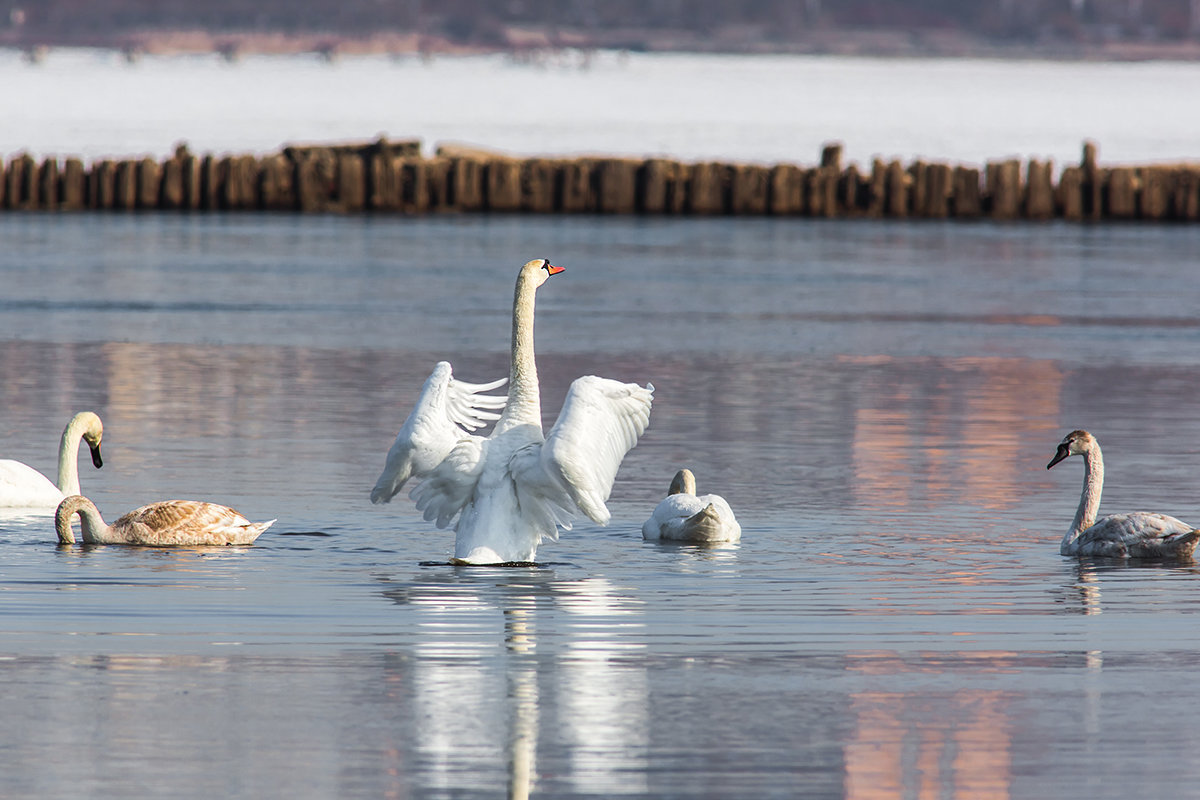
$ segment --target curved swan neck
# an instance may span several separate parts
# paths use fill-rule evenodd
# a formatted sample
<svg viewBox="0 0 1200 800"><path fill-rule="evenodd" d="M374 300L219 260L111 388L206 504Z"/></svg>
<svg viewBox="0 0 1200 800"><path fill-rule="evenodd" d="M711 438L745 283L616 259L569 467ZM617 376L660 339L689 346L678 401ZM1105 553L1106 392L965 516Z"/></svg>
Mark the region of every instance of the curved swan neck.
<svg viewBox="0 0 1200 800"><path fill-rule="evenodd" d="M1062 544L1066 545L1078 537L1080 533L1095 524L1100 504L1104 477L1104 466L1100 448L1097 442L1082 454L1085 468L1083 488L1078 509L1070 529L1064 537Z"/></svg>
<svg viewBox="0 0 1200 800"><path fill-rule="evenodd" d="M514 294L508 402L496 427L498 431L520 424L532 423L541 426L540 399L540 391L536 367L533 329L534 325L535 299L537 286L530 271L523 269L519 274Z"/></svg>
<svg viewBox="0 0 1200 800"><path fill-rule="evenodd" d="M89 426L89 420L85 415L76 414L64 429L60 442L58 457L57 484L60 491L67 496L80 494L80 488L78 470L78 451L80 442Z"/></svg>
<svg viewBox="0 0 1200 800"><path fill-rule="evenodd" d="M71 524L72 518L77 512L80 516L82 537L85 543L101 542L106 540L108 527L95 505L88 499L80 495L68 496L60 505L55 515L55 525L60 543L70 544L75 542Z"/></svg>

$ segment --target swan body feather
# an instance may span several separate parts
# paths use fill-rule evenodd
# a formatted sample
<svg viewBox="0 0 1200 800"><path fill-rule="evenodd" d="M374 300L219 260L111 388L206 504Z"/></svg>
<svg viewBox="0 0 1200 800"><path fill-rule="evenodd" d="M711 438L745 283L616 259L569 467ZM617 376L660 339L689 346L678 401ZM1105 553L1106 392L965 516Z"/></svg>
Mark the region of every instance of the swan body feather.
<svg viewBox="0 0 1200 800"><path fill-rule="evenodd" d="M122 544L154 547L248 545L252 543L277 520L254 523L233 509L226 506L201 501L173 500L156 502L138 508L122 516L111 525L105 523L95 505L86 497L76 495L65 498L56 511L55 524L60 543L71 544L75 542L71 518L77 513L81 516L82 541L91 544Z"/></svg>
<svg viewBox="0 0 1200 800"><path fill-rule="evenodd" d="M1103 485L1104 465L1098 441L1088 431L1076 430L1067 435L1059 445L1055 456L1047 466L1047 470L1074 454L1084 457L1085 471L1083 490L1076 515L1060 546L1061 555L1125 558L1186 558L1191 556L1200 538L1200 531L1178 519L1161 513L1139 512L1110 515L1097 519Z"/></svg>
<svg viewBox="0 0 1200 800"><path fill-rule="evenodd" d="M724 498L716 494L696 495L694 474L689 470L683 469L678 472L671 483L668 496L659 503L641 528L645 540L663 540L693 542L735 542L740 540L741 529L731 508Z"/></svg>
<svg viewBox="0 0 1200 800"><path fill-rule="evenodd" d="M99 417L94 412L86 411L75 414L65 427L61 436L58 455L57 485L35 469L21 462L8 459L0 459L0 508L16 508L52 512L66 496L80 493L78 470L78 453L80 441L88 443L94 467L102 468L101 446L103 426Z"/></svg>
<svg viewBox="0 0 1200 800"><path fill-rule="evenodd" d="M453 524L456 534L454 562L484 564L533 561L542 539L558 540L558 529L568 530L581 515L603 525L612 517L606 506L621 462L648 425L654 387L591 376L578 377L571 385L557 419L548 433L543 431L533 343L534 296L537 288L563 269L536 258L520 268L514 295L511 363L507 398L488 397L482 402L478 392L497 387L502 381L479 385L465 402L478 419L495 418L495 409L502 409L490 437L469 434L463 424L444 425L445 417L434 412L435 423L413 425L426 439L424 462L413 461L411 476L422 479L409 494L426 520L443 529ZM388 483L392 453L371 497ZM403 430L397 438L416 436Z"/></svg>

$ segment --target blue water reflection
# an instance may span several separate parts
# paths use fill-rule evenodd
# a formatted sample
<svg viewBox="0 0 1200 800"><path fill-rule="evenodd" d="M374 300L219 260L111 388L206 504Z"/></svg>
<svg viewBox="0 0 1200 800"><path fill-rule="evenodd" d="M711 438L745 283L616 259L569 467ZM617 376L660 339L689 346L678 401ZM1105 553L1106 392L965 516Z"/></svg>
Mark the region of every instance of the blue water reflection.
<svg viewBox="0 0 1200 800"><path fill-rule="evenodd" d="M1154 508L1197 521L1200 272L1181 268L1200 248L1200 232L1186 227L999 226L769 220L295 218L290 216L0 216L0 453L52 472L59 432L72 411L92 408L105 420L105 468L81 473L84 490L110 518L155 498L206 498L279 523L251 548L218 552L58 547L47 517L0 517L0 665L9 686L0 761L10 796L260 795L413 797L982 796L1183 796L1198 777L1190 687L1200 656L1196 565L1064 560L1056 549L1077 502L1081 473L1043 468L1065 430L1087 426L1105 441L1108 511ZM657 386L650 428L619 471L607 529L584 523L539 549L540 568L468 569L445 566L453 536L424 522L406 497L377 508L366 498L389 445L433 362L446 357L466 380L488 380L507 372L509 306L516 267L534 255L552 255L569 270L539 297L537 349L548 423L574 377L593 373ZM712 549L643 542L639 528L679 466L731 501L745 530L740 544Z"/></svg>

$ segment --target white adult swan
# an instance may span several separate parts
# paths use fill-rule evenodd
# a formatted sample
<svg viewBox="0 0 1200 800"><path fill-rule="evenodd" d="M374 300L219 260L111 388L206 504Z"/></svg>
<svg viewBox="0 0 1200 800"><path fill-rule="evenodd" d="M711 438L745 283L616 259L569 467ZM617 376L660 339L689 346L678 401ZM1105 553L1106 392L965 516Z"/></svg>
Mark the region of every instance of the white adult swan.
<svg viewBox="0 0 1200 800"><path fill-rule="evenodd" d="M1088 431L1076 430L1067 435L1058 446L1056 454L1048 464L1047 469L1073 455L1082 455L1084 459L1084 483L1079 506L1071 526L1062 539L1060 551L1063 555L1143 558L1190 557L1196 547L1200 531L1173 517L1157 513L1141 512L1112 515L1096 520L1102 493L1104 468L1100 445Z"/></svg>
<svg viewBox="0 0 1200 800"><path fill-rule="evenodd" d="M58 453L57 486L32 467L16 460L0 460L0 508L44 509L52 512L66 496L80 493L78 470L78 450L81 439L88 444L94 466L99 469L102 465L101 446L103 427L100 419L94 412L84 411L74 415L63 430Z"/></svg>
<svg viewBox="0 0 1200 800"><path fill-rule="evenodd" d="M557 526L570 530L572 519L582 514L602 525L611 519L606 503L621 461L648 425L653 388L591 376L579 377L571 385L557 420L547 435L543 434L533 332L535 292L550 276L564 271L543 258L528 261L518 273L514 298L508 399L477 394L504 382L474 385L453 381L448 363L439 363L395 441L371 495L373 503L389 502L410 475L425 479L410 493L426 520L436 520L437 527L446 529L457 516L454 563L489 564L533 561L542 538L557 539ZM468 433L496 415L493 410L504 407L489 438Z"/></svg>
<svg viewBox="0 0 1200 800"><path fill-rule="evenodd" d="M665 540L695 542L734 542L740 540L741 529L727 501L719 495L712 494L697 496L694 473L687 469L682 469L674 477L669 487L668 496L657 505L651 516L642 526L643 537L647 540Z"/></svg>
<svg viewBox="0 0 1200 800"><path fill-rule="evenodd" d="M250 545L277 520L254 523L233 509L222 505L199 501L176 500L157 502L140 507L122 516L111 525L106 524L92 501L80 495L72 495L63 500L56 510L55 525L60 544L72 544L76 542L72 528L72 516L79 513L83 543L96 544L123 544L158 547L173 546L201 546Z"/></svg>

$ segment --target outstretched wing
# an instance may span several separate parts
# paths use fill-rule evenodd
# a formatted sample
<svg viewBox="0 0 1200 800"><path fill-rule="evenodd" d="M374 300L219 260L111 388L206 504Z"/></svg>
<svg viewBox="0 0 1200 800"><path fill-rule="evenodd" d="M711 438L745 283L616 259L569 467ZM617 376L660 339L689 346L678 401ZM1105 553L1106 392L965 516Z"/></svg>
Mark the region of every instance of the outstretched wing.
<svg viewBox="0 0 1200 800"><path fill-rule="evenodd" d="M467 434L497 419L508 398L483 394L504 384L507 377L484 384L471 384L453 378L450 363L438 362L425 384L413 410L401 428L388 454L385 465L371 493L372 503L386 503L399 492L410 477L422 477L435 469Z"/></svg>
<svg viewBox="0 0 1200 800"><path fill-rule="evenodd" d="M626 453L635 446L648 423L652 403L653 385L645 386L585 375L572 383L557 420L541 446L518 452L509 465L522 495L533 497L547 504L547 510L561 526L565 515L582 513L597 523L608 524L610 514L605 504L610 494L617 471Z"/></svg>

